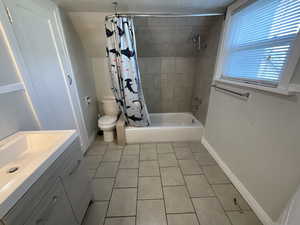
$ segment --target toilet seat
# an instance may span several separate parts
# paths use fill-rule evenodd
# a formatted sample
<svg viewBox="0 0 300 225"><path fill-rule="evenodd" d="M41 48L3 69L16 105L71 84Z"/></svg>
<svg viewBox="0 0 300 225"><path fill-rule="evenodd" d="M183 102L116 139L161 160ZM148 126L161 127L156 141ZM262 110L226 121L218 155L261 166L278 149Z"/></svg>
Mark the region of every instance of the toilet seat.
<svg viewBox="0 0 300 225"><path fill-rule="evenodd" d="M117 119L118 118L114 116L110 116L106 115L101 117L100 118L98 121L99 126L105 126L114 125L116 123Z"/></svg>

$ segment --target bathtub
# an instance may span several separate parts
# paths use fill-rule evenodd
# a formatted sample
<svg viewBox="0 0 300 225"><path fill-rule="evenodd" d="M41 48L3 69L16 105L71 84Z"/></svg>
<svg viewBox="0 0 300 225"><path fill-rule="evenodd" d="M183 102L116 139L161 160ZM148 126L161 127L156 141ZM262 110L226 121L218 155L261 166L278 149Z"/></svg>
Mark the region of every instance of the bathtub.
<svg viewBox="0 0 300 225"><path fill-rule="evenodd" d="M162 142L167 142L190 141L200 141L203 133L203 125L190 113L151 113L150 116L151 122L151 126L147 127L126 127L125 132L126 140L128 144L133 143L139 143Z"/></svg>

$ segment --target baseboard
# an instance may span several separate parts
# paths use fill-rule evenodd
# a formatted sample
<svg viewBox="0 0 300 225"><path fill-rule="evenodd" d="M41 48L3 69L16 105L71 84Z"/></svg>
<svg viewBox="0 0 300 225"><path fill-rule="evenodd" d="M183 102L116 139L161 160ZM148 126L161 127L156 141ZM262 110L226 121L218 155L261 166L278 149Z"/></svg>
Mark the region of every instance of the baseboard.
<svg viewBox="0 0 300 225"><path fill-rule="evenodd" d="M203 136L201 141L202 143L211 155L216 161L220 167L228 177L231 181L232 183L237 189L241 194L258 217L264 225L275 225L275 223L256 200L238 178L231 170L221 158L215 150L208 142L204 136Z"/></svg>

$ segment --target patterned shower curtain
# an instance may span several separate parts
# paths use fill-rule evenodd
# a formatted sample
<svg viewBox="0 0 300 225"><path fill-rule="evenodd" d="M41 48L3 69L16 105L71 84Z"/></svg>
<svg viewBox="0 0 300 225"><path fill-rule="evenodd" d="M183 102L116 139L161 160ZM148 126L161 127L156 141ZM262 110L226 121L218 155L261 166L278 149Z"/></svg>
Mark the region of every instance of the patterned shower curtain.
<svg viewBox="0 0 300 225"><path fill-rule="evenodd" d="M107 53L112 83L112 89L117 102L123 114L127 124L131 126L150 126L150 120L146 104L144 98L141 83L140 74L137 61L136 46L133 21L131 18L123 17L116 17L107 19L105 25L107 41L107 45L106 49Z"/></svg>

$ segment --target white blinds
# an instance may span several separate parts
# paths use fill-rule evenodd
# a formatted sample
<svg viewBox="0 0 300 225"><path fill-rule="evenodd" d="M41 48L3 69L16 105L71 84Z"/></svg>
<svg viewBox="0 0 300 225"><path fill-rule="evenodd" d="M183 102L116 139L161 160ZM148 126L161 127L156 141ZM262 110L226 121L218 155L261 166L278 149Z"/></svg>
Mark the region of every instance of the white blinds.
<svg viewBox="0 0 300 225"><path fill-rule="evenodd" d="M279 80L283 69L286 63L292 45L300 28L300 0L258 0L244 8L237 10L231 17L231 22L229 30L229 34L225 49L226 54L224 64L223 76L230 78L256 82L277 84Z"/></svg>

